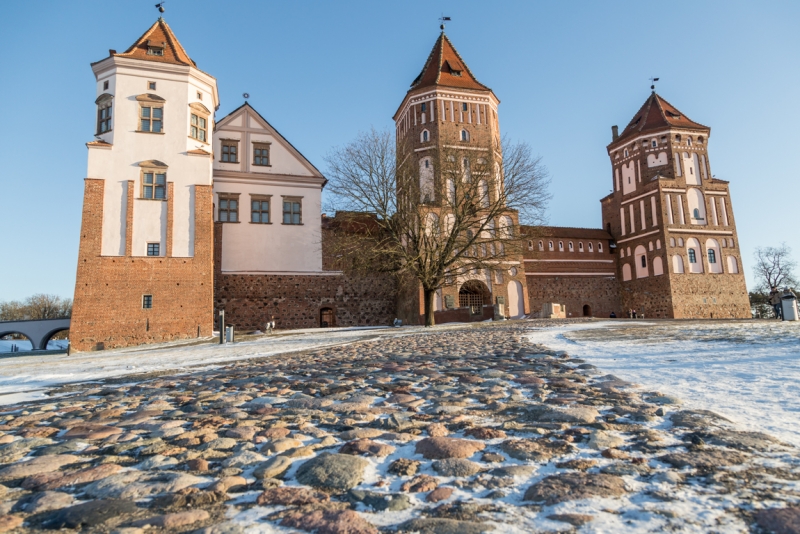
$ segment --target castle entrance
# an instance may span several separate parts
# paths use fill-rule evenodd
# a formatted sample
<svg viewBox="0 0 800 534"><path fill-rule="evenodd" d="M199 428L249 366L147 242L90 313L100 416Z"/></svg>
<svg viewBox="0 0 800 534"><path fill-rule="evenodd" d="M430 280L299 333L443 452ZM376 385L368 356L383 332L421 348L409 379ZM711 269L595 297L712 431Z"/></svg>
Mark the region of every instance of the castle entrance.
<svg viewBox="0 0 800 534"><path fill-rule="evenodd" d="M320 314L320 327L324 328L329 327L334 327L336 324L335 313L332 308L327 307L321 309Z"/></svg>
<svg viewBox="0 0 800 534"><path fill-rule="evenodd" d="M592 313L591 306L587 304L583 306L583 316L586 317L591 317L592 315Z"/></svg>
<svg viewBox="0 0 800 534"><path fill-rule="evenodd" d="M478 280L471 280L464 283L459 290L459 307L469 307L472 315L481 315L483 312L483 306L491 303L491 294L487 286L482 282Z"/></svg>

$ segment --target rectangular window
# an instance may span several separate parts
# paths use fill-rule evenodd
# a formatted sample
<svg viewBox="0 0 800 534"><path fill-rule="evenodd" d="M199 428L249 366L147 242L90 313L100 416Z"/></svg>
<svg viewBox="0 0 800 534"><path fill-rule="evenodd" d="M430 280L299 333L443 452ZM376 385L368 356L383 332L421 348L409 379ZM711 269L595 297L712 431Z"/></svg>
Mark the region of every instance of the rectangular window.
<svg viewBox="0 0 800 534"><path fill-rule="evenodd" d="M462 111L468 111L468 104L466 103L462 103Z"/></svg>
<svg viewBox="0 0 800 534"><path fill-rule="evenodd" d="M198 140L206 143L207 137L207 118L192 112L191 117L190 137Z"/></svg>
<svg viewBox="0 0 800 534"><path fill-rule="evenodd" d="M239 222L238 213L238 195L221 195L219 197L219 201L218 220L221 222Z"/></svg>
<svg viewBox="0 0 800 534"><path fill-rule="evenodd" d="M103 90L108 90L109 86L109 81L107 80L103 82Z"/></svg>
<svg viewBox="0 0 800 534"><path fill-rule="evenodd" d="M270 223L270 197L266 196L259 196L251 195L251 223L267 224Z"/></svg>
<svg viewBox="0 0 800 534"><path fill-rule="evenodd" d="M283 201L283 224L297 225L302 224L301 219L301 199L285 197Z"/></svg>
<svg viewBox="0 0 800 534"><path fill-rule="evenodd" d="M253 152L254 156L253 161L253 165L262 166L270 166L269 151L269 144L261 143L253 143Z"/></svg>
<svg viewBox="0 0 800 534"><path fill-rule="evenodd" d="M163 107L149 106L140 106L140 131L143 132L162 133L163 115Z"/></svg>
<svg viewBox="0 0 800 534"><path fill-rule="evenodd" d="M156 82L150 81L148 81L148 90L156 90Z"/></svg>
<svg viewBox="0 0 800 534"><path fill-rule="evenodd" d="M162 47L152 46L148 46L147 53L147 55L159 56L163 56L164 54L164 48Z"/></svg>
<svg viewBox="0 0 800 534"><path fill-rule="evenodd" d="M112 106L112 101L109 99L102 103L98 107L97 132L99 134L107 132L111 130Z"/></svg>
<svg viewBox="0 0 800 534"><path fill-rule="evenodd" d="M152 295L143 295L142 300L142 308L145 309L151 309L152 307Z"/></svg>
<svg viewBox="0 0 800 534"><path fill-rule="evenodd" d="M422 112L426 112L426 103L422 102L424 103L421 103L421 110Z"/></svg>
<svg viewBox="0 0 800 534"><path fill-rule="evenodd" d="M166 199L166 175L167 174L155 171L145 171L142 176L142 198L147 199L153 199L162 200Z"/></svg>
<svg viewBox="0 0 800 534"><path fill-rule="evenodd" d="M147 256L160 256L160 244L158 243L148 243L147 246Z"/></svg>
<svg viewBox="0 0 800 534"><path fill-rule="evenodd" d="M221 161L224 162L234 163L238 163L238 143L233 141L222 141L222 150Z"/></svg>

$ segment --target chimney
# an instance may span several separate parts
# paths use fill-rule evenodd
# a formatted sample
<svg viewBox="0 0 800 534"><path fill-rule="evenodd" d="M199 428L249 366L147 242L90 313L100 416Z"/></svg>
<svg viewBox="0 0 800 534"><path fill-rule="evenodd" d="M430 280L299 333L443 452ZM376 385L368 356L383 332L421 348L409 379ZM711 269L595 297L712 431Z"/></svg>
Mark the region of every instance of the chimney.
<svg viewBox="0 0 800 534"><path fill-rule="evenodd" d="M619 135L618 131L618 127L619 126L615 125L611 127L612 131L612 141L616 141L618 139Z"/></svg>

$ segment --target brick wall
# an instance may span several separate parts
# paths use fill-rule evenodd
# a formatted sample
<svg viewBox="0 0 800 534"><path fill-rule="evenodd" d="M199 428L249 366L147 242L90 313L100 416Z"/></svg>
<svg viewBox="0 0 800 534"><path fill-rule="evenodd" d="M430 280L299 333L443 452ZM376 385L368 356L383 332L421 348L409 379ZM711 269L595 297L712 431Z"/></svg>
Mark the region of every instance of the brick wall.
<svg viewBox="0 0 800 534"><path fill-rule="evenodd" d="M104 180L86 178L76 284L70 333L71 349L79 351L103 349L211 335L213 303L212 197L210 186L195 186L195 256L191 258L170 258L172 234L169 230L165 257L130 257L131 232L134 204L131 183L128 190L127 233L126 256L101 256ZM152 309L142 309L142 297L146 294L154 296ZM171 183L168 195L168 221L172 221Z"/></svg>

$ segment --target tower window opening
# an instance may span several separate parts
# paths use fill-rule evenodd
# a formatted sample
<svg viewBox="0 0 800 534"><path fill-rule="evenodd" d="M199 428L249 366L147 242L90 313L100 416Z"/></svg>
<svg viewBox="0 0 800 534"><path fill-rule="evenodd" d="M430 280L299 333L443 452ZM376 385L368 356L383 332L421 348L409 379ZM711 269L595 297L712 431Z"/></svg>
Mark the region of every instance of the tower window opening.
<svg viewBox="0 0 800 534"><path fill-rule="evenodd" d="M462 130L461 133L461 141L469 141L469 132L466 130Z"/></svg>
<svg viewBox="0 0 800 534"><path fill-rule="evenodd" d="M641 266L642 268L646 268L647 267L647 263L646 256L642 255L641 258Z"/></svg>
<svg viewBox="0 0 800 534"><path fill-rule="evenodd" d="M468 111L468 104L466 103L462 103L462 111Z"/></svg>
<svg viewBox="0 0 800 534"><path fill-rule="evenodd" d="M689 138L687 138L687 146L692 146L692 140L689 136Z"/></svg>
<svg viewBox="0 0 800 534"><path fill-rule="evenodd" d="M428 142L429 140L429 132L426 130L425 129L422 133L422 142Z"/></svg>
<svg viewBox="0 0 800 534"><path fill-rule="evenodd" d="M695 249L691 248L689 249L688 250L689 262L693 264L698 262L697 261Z"/></svg>
<svg viewBox="0 0 800 534"><path fill-rule="evenodd" d="M430 163L429 160L426 159L424 162L425 168L429 168Z"/></svg>
<svg viewBox="0 0 800 534"><path fill-rule="evenodd" d="M425 102L424 102L422 103L421 104L421 110L422 112L426 112L427 107Z"/></svg>
<svg viewBox="0 0 800 534"><path fill-rule="evenodd" d="M711 265L716 263L716 254L715 250L709 248L708 253L708 261Z"/></svg>
<svg viewBox="0 0 800 534"><path fill-rule="evenodd" d="M656 148L658 144L656 139L653 139L651 142L651 146L654 148Z"/></svg>
<svg viewBox="0 0 800 534"><path fill-rule="evenodd" d="M574 250L573 242L570 241L568 244L568 248L570 252L573 252Z"/></svg>
<svg viewBox="0 0 800 534"><path fill-rule="evenodd" d="M553 251L554 250L554 246L552 241L549 241L548 245L549 251Z"/></svg>
<svg viewBox="0 0 800 534"><path fill-rule="evenodd" d="M107 80L106 79L103 83L103 90L108 90L109 86L109 81Z"/></svg>
<svg viewBox="0 0 800 534"><path fill-rule="evenodd" d="M152 307L152 295L143 295L142 300L142 308L145 309L151 309Z"/></svg>
<svg viewBox="0 0 800 534"><path fill-rule="evenodd" d="M694 208L693 213L693 217L696 219L700 219L700 212L698 208Z"/></svg>
<svg viewBox="0 0 800 534"><path fill-rule="evenodd" d="M593 245L590 241L588 244L588 250L589 252L593 252Z"/></svg>
<svg viewBox="0 0 800 534"><path fill-rule="evenodd" d="M562 241L559 241L558 245L559 247L559 251L564 251L564 246Z"/></svg>

